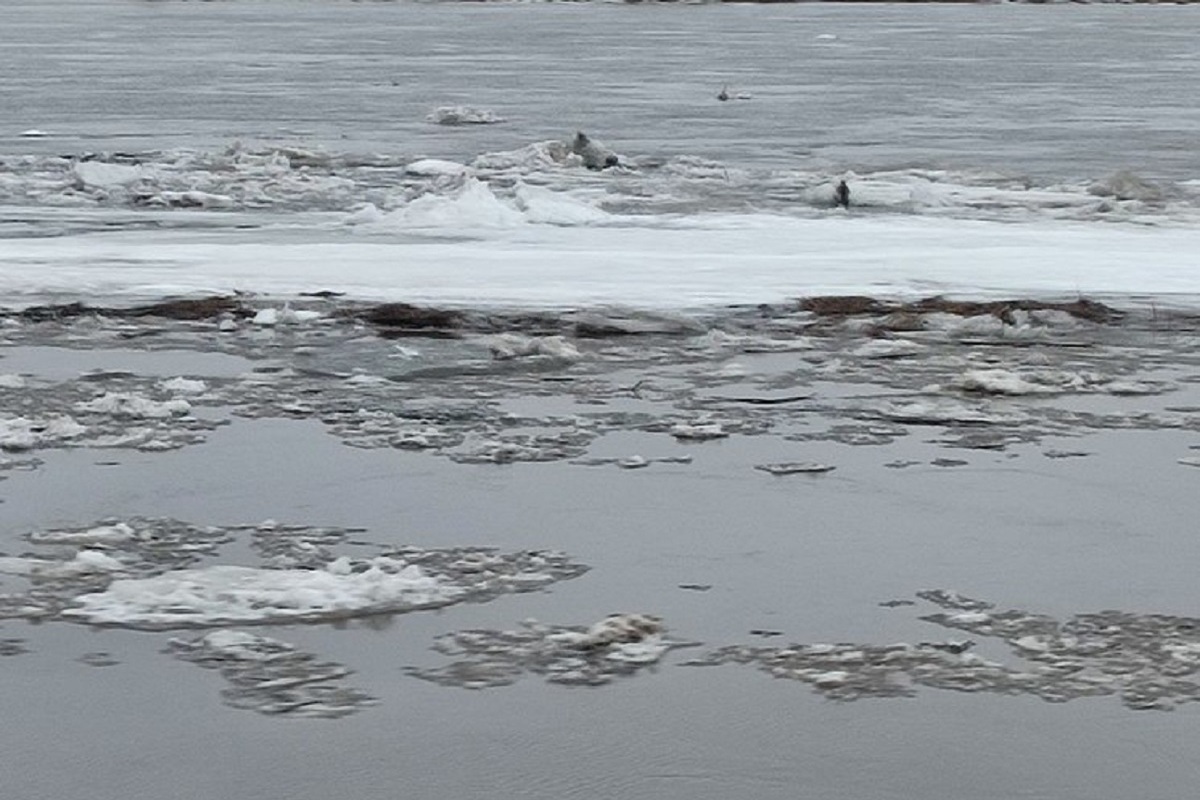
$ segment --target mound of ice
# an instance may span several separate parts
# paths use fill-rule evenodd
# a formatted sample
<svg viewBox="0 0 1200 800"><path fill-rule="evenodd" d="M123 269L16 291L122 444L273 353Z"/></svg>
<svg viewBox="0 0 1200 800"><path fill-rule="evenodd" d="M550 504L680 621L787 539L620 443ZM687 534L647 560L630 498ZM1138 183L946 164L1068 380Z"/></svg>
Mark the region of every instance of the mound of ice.
<svg viewBox="0 0 1200 800"><path fill-rule="evenodd" d="M536 187L521 183L516 187L515 196L517 208L524 212L527 220L532 223L567 226L603 223L612 219L608 213L583 201L575 199L566 194L541 187Z"/></svg>
<svg viewBox="0 0 1200 800"><path fill-rule="evenodd" d="M482 338L482 343L487 346L495 359L504 360L533 356L543 356L566 361L576 361L582 357L579 350L562 336L526 336L514 333L504 333Z"/></svg>
<svg viewBox="0 0 1200 800"><path fill-rule="evenodd" d="M558 168L567 165L572 157L571 149L564 143L555 139L531 144L517 150L488 153L480 155L471 164L475 169L502 172L511 171L527 173L549 168Z"/></svg>
<svg viewBox="0 0 1200 800"><path fill-rule="evenodd" d="M500 123L506 120L489 110L460 105L458 106L447 106L437 108L427 115L427 121L442 125L450 126Z"/></svg>
<svg viewBox="0 0 1200 800"><path fill-rule="evenodd" d="M27 382L23 376L16 374L9 373L7 374L0 374L0 389L21 389L26 387Z"/></svg>
<svg viewBox="0 0 1200 800"><path fill-rule="evenodd" d="M137 182L144 177L142 166L112 163L91 160L78 162L72 164L72 170L79 184L84 187L101 188L121 187Z"/></svg>
<svg viewBox="0 0 1200 800"><path fill-rule="evenodd" d="M386 217L386 222L400 228L469 230L479 228L512 228L526 221L522 213L498 198L485 183L468 176L462 186L450 195L424 194Z"/></svg>

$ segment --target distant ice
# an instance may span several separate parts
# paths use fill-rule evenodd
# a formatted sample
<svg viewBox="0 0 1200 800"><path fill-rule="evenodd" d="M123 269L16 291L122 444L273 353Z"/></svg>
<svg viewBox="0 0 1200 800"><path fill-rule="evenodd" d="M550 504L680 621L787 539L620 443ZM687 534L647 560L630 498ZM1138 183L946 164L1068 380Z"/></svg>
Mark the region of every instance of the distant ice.
<svg viewBox="0 0 1200 800"><path fill-rule="evenodd" d="M504 118L489 110L460 105L458 106L447 106L437 108L426 117L428 121L441 125L454 126L461 125L494 124L505 122Z"/></svg>

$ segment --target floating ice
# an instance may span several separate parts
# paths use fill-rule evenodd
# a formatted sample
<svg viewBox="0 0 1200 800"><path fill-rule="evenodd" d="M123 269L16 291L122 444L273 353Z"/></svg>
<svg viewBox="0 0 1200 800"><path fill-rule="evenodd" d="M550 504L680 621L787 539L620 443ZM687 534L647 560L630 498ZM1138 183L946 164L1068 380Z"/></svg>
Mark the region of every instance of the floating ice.
<svg viewBox="0 0 1200 800"><path fill-rule="evenodd" d="M454 126L461 125L494 124L504 122L503 118L489 110L460 105L440 107L431 112L426 118L430 122L441 125Z"/></svg>
<svg viewBox="0 0 1200 800"><path fill-rule="evenodd" d="M208 390L208 386L205 381L197 379L192 379L181 377L177 377L161 381L159 387L163 390L172 394L193 395L202 394Z"/></svg>
<svg viewBox="0 0 1200 800"><path fill-rule="evenodd" d="M1102 392L1121 395L1152 394L1163 391L1162 385L1139 381L1115 380L1109 376L1093 373L1053 370L1017 371L1001 368L968 370L950 382L950 386L965 392L1014 396L1071 393Z"/></svg>
<svg viewBox="0 0 1200 800"><path fill-rule="evenodd" d="M782 476L796 474L821 474L835 470L834 466L816 462L783 462L767 464L756 465L755 469L767 472L773 475Z"/></svg>
<svg viewBox="0 0 1200 800"><path fill-rule="evenodd" d="M1151 614L1143 615L1114 611L1078 615L1062 624L1048 616L1016 610L989 611L991 604L938 589L918 595L954 613L939 612L922 617L924 621L1004 641L1016 655L1034 666L1008 666L968 652L976 643L972 640L889 645L839 644L793 644L776 648L728 646L687 663L695 667L734 663L753 664L775 677L807 682L816 691L835 700L913 696L919 687L1013 695L1032 695L1048 702L1117 694L1129 709L1170 710L1184 702L1200 702L1200 684L1191 678L1200 672L1200 619Z"/></svg>
<svg viewBox="0 0 1200 800"><path fill-rule="evenodd" d="M135 393L109 392L91 401L76 403L75 408L78 412L108 415L120 419L162 419L186 415L191 412L191 405L184 399L175 399L164 401L155 401Z"/></svg>
<svg viewBox="0 0 1200 800"><path fill-rule="evenodd" d="M316 621L366 614L401 612L453 604L464 590L427 575L418 567L380 558L371 563L364 571L347 575L325 570L279 570L232 566L217 566L170 572L150 578L115 580L106 591L76 597L76 605L62 612L65 617L91 623L153 630L183 627L292 621Z"/></svg>
<svg viewBox="0 0 1200 800"><path fill-rule="evenodd" d="M235 708L246 709L269 715L327 718L346 716L375 703L374 699L362 691L341 686L341 680L351 674L351 670L338 663L317 661L315 655L300 651L293 645L279 640L242 631L221 629L193 639L171 638L165 651L181 660L219 671L229 685L221 693L222 701Z"/></svg>
<svg viewBox="0 0 1200 800"><path fill-rule="evenodd" d="M680 441L705 441L726 438L730 435L719 422L686 423L681 422L670 426L669 433Z"/></svg>
<svg viewBox="0 0 1200 800"><path fill-rule="evenodd" d="M606 684L618 677L632 675L659 662L669 650L693 644L667 638L661 618L644 614L616 614L589 627L546 625L533 620L522 621L520 630L466 630L443 635L435 640L434 649L449 657L465 657L444 667L425 669L409 667L406 671L408 675L444 685L470 689L480 689L512 684L525 672L543 676L549 682L568 685L593 686Z"/></svg>
<svg viewBox="0 0 1200 800"><path fill-rule="evenodd" d="M580 351L562 336L525 336L514 333L504 333L482 338L482 343L488 347L495 359L504 360L528 356L546 356L567 361L574 361L582 357Z"/></svg>
<svg viewBox="0 0 1200 800"><path fill-rule="evenodd" d="M121 187L138 181L143 178L143 170L140 166L92 161L83 161L74 163L72 168L77 180L86 187L96 187L100 188L115 187Z"/></svg>
<svg viewBox="0 0 1200 800"><path fill-rule="evenodd" d="M534 591L583 573L587 568L554 551L497 552L487 548L391 548L368 560L337 553L347 542L351 529L284 525L268 521L255 526L199 527L175 520L134 518L72 529L30 532L26 537L31 544L56 548L50 554L0 558L0 573L28 576L34 584L27 592L0 596L0 617L58 617L80 622L153 630L174 628L291 621L318 621L439 607L460 602L480 602L505 593ZM264 566L198 565L200 559L217 555L225 543L248 535L251 549L261 557Z"/></svg>
<svg viewBox="0 0 1200 800"><path fill-rule="evenodd" d="M112 524L104 524L85 529L49 531L36 531L29 534L28 539L35 544L109 545L128 542L137 538L139 534L130 524L123 522Z"/></svg>
<svg viewBox="0 0 1200 800"><path fill-rule="evenodd" d="M927 348L919 343L901 339L876 339L865 343L853 349L850 354L860 357L878 359L901 358L913 356L923 353Z"/></svg>
<svg viewBox="0 0 1200 800"><path fill-rule="evenodd" d="M68 415L55 415L44 419L32 419L24 417L0 418L0 450L9 451L25 451L67 442L83 435L88 429Z"/></svg>

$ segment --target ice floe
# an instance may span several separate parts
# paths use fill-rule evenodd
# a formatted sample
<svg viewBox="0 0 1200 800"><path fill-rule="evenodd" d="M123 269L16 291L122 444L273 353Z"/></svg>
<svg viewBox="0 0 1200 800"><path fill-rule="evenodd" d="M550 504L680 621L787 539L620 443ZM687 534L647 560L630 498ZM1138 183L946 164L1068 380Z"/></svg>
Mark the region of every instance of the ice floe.
<svg viewBox="0 0 1200 800"><path fill-rule="evenodd" d="M449 126L495 124L505 122L504 118L489 110L459 105L457 106L445 106L434 109L426 118L430 123Z"/></svg>
<svg viewBox="0 0 1200 800"><path fill-rule="evenodd" d="M336 718L351 714L375 703L374 698L360 690L344 686L342 682L352 671L337 662L319 661L316 656L280 640L239 630L219 629L192 639L171 638L165 651L181 660L219 671L228 685L221 692L222 699L227 705L268 715L284 715L294 717Z"/></svg>
<svg viewBox="0 0 1200 800"><path fill-rule="evenodd" d="M918 596L944 609L921 617L922 621L1006 643L1019 661L1010 665L972 653L974 640L884 644L835 643L791 644L782 647L726 646L686 663L691 666L713 666L732 663L751 664L777 678L801 681L828 698L847 701L870 697L909 697L922 688L1009 695L1030 695L1055 704L1085 697L1117 695L1126 707L1137 710L1170 710L1183 703L1200 701L1200 684L1193 678L1200 673L1200 618L1108 611L1077 615L1063 622L1042 614L1013 609L998 611L989 603L943 590L920 592Z"/></svg>
<svg viewBox="0 0 1200 800"><path fill-rule="evenodd" d="M817 462L781 462L755 465L755 469L777 476L783 476L797 474L823 474L834 470L835 466Z"/></svg>
<svg viewBox="0 0 1200 800"><path fill-rule="evenodd" d="M633 675L656 664L672 649L695 644L669 638L661 618L645 614L614 614L590 626L560 626L525 620L517 630L469 630L454 632L438 637L433 646L436 651L457 660L441 668L406 668L408 675L444 685L470 689L480 689L509 685L526 673L538 675L552 683L579 686L596 686L606 684L619 677Z"/></svg>
<svg viewBox="0 0 1200 800"><path fill-rule="evenodd" d="M460 602L481 602L501 594L534 591L582 574L587 568L554 551L499 552L488 548L374 547L382 552L367 559L344 553L352 529L289 525L271 521L248 526L197 526L166 518L129 518L77 528L30 532L25 539L50 552L19 556L0 556L0 574L21 575L31 582L26 590L0 596L0 617L55 618L91 624L152 630L244 624L327 621L359 616L437 608ZM224 545L241 538L261 560L261 565L200 563L219 555Z"/></svg>

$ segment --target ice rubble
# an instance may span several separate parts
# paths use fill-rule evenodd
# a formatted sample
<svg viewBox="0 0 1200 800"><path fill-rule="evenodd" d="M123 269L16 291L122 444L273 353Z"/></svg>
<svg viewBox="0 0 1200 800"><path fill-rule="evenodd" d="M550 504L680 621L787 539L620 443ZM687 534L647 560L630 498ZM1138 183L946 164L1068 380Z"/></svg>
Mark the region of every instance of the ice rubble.
<svg viewBox="0 0 1200 800"><path fill-rule="evenodd" d="M315 655L301 651L293 645L273 638L231 629L219 629L192 639L171 638L165 651L177 658L210 669L217 669L228 684L221 692L222 701L235 708L252 710L262 714L298 717L334 718L346 716L376 702L363 691L342 686L341 681L352 671L339 663L317 660Z"/></svg>
<svg viewBox="0 0 1200 800"><path fill-rule="evenodd" d="M481 689L511 684L526 672L541 676L551 683L581 686L596 686L608 683L618 677L632 675L656 664L672 649L695 644L669 638L661 619L651 614L613 614L590 626L564 626L544 624L534 620L524 620L518 630L470 630L454 632L438 637L433 648L442 654L460 659L442 667L425 669L413 667L406 669L406 674L443 685L471 689Z"/></svg>
<svg viewBox="0 0 1200 800"><path fill-rule="evenodd" d="M1117 695L1126 707L1137 710L1170 710L1183 703L1200 701L1200 618L1108 611L1078 615L1062 623L1045 615L1019 610L996 611L992 604L944 590L919 591L917 596L944 609L920 618L940 626L1002 641L1025 663L1014 667L973 653L974 640L886 644L835 643L791 644L781 647L726 646L686 663L691 666L713 666L732 663L751 664L777 678L801 681L828 698L845 701L871 697L906 697L915 695L920 687L958 691L1034 696L1048 702L1063 702L1086 697Z"/></svg>

